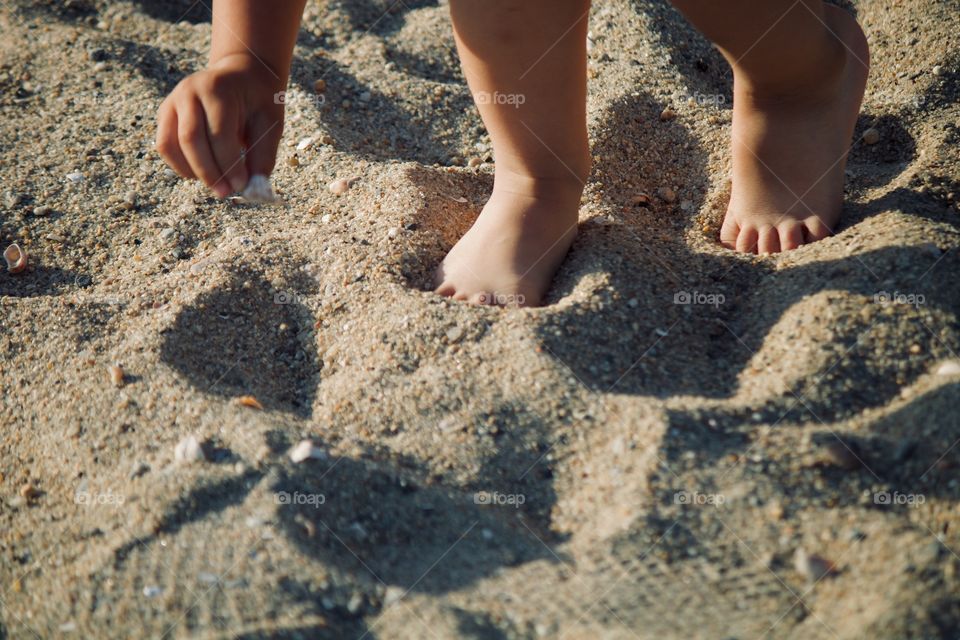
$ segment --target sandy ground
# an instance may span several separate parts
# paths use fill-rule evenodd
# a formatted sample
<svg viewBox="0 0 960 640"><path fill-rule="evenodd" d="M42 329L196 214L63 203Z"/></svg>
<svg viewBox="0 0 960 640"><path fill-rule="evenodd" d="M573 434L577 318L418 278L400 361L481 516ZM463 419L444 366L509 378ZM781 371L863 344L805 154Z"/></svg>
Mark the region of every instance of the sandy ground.
<svg viewBox="0 0 960 640"><path fill-rule="evenodd" d="M458 70L445 5L429 0L329 0L310 4L296 53L286 131L274 180L285 202L273 208L220 202L168 173L152 146L155 107L180 78L203 63L210 36L209 9L185 0L7 1L0 16L0 245L17 241L31 256L27 272L0 277L0 638L955 638L960 636L960 486L960 367L960 232L956 194L960 181L960 5L955 0L857 1L875 62L858 134L876 128L880 142L852 149L846 222L837 236L786 255L764 258L735 256L715 243L728 172L729 77L716 53L663 1L598 0L591 13L590 110L595 169L581 208L582 231L543 309L502 311L450 303L424 290L430 271L480 209L492 182L490 145ZM176 464L176 443L194 434L206 460ZM286 452L305 437L318 447L317 457L295 464ZM338 177L354 182L338 197L325 186ZM242 395L254 395L263 410L240 405ZM118 362L124 375L118 386L108 372Z"/></svg>

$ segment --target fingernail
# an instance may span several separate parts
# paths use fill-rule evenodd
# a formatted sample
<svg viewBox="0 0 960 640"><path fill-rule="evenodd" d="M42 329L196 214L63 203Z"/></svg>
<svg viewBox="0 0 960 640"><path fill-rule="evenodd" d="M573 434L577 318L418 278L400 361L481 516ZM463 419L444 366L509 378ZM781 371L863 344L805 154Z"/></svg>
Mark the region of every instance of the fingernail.
<svg viewBox="0 0 960 640"><path fill-rule="evenodd" d="M213 191L221 198L226 198L231 192L229 187L223 182L219 182L213 187Z"/></svg>

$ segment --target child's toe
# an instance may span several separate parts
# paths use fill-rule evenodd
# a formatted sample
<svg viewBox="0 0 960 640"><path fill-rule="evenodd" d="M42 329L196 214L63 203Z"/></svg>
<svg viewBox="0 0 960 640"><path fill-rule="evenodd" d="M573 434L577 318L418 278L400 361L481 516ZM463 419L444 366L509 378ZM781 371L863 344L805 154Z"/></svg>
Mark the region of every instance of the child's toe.
<svg viewBox="0 0 960 640"><path fill-rule="evenodd" d="M779 233L780 247L782 251L787 251L795 249L803 244L803 226L797 220L787 220L780 223L777 228Z"/></svg>
<svg viewBox="0 0 960 640"><path fill-rule="evenodd" d="M821 220L817 217L810 217L804 220L803 224L806 230L805 234L808 242L814 242L826 238L832 233L829 227Z"/></svg>
<svg viewBox="0 0 960 640"><path fill-rule="evenodd" d="M740 232L737 237L735 245L738 252L749 253L756 253L759 236L758 229L751 225L745 225L740 227Z"/></svg>
<svg viewBox="0 0 960 640"><path fill-rule="evenodd" d="M767 254L778 253L780 250L780 242L777 228L770 225L763 225L758 232L758 239L757 246L759 254Z"/></svg>

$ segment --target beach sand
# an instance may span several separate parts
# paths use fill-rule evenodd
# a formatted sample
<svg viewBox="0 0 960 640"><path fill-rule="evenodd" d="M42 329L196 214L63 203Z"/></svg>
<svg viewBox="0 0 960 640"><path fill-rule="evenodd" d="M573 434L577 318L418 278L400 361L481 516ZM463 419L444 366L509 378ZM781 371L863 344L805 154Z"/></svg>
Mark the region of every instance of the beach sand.
<svg viewBox="0 0 960 640"><path fill-rule="evenodd" d="M789 253L765 258L733 254L715 242L727 194L730 78L718 54L663 1L598 0L590 13L589 117L595 167L581 207L581 231L542 308L501 310L456 304L428 292L431 271L480 210L492 184L490 145L458 68L445 3L426 0L312 1L299 39L274 185L284 201L275 207L220 201L169 173L153 147L155 108L181 77L202 66L210 40L209 12L204 1L13 0L0 9L0 243L17 242L30 256L26 272L0 276L0 638L955 638L960 632L960 444L960 210L960 18L956 1L855 2L873 49L873 73L851 156L845 223L834 237ZM175 446L190 435L203 445L203 461L175 461ZM295 463L287 452L304 438L316 445L315 457ZM342 196L327 189L337 178L351 181Z"/></svg>

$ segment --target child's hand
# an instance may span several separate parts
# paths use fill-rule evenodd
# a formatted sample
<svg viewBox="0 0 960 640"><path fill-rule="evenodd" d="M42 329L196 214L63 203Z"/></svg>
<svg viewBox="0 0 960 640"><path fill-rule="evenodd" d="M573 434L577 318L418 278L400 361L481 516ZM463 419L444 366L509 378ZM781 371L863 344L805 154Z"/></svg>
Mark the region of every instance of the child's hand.
<svg viewBox="0 0 960 640"><path fill-rule="evenodd" d="M193 74L182 80L159 107L156 147L166 162L184 178L200 179L220 197L244 190L251 175L269 175L273 168L282 131L284 108L276 96L286 83L252 55L236 54L221 59L205 70Z"/></svg>

